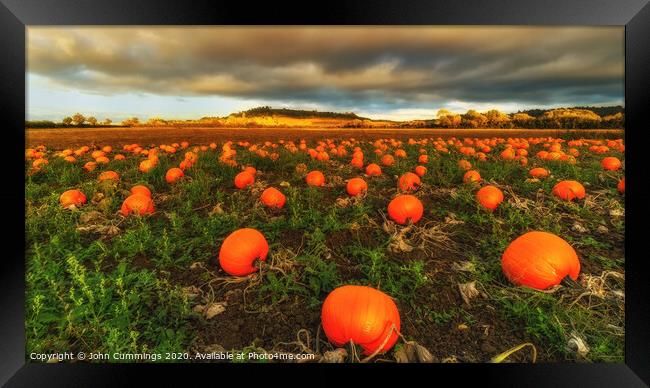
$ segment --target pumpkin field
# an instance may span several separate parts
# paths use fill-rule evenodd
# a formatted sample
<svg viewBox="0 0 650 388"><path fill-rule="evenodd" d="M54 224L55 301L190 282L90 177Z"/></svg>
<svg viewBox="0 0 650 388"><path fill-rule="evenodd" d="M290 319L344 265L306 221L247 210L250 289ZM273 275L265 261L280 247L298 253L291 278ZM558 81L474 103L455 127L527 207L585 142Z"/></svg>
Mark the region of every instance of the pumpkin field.
<svg viewBox="0 0 650 388"><path fill-rule="evenodd" d="M307 137L296 131L281 137L260 131L248 138L222 136L193 138L177 128L162 139L136 141L127 137L55 140L29 139L25 155L26 353L84 353L92 356L72 362L474 362L624 362L625 197L623 132L568 131L560 137L518 130L496 135L432 135L425 132L387 133L310 131ZM258 355L311 355L280 360ZM214 356L228 353L245 357L224 360ZM124 354L150 355L139 359L122 358Z"/></svg>

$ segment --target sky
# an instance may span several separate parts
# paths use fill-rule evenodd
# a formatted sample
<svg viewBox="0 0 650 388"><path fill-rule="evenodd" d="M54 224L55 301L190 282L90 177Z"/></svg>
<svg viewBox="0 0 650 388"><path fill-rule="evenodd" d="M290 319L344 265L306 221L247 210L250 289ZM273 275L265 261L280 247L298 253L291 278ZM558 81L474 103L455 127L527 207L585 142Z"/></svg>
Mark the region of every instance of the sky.
<svg viewBox="0 0 650 388"><path fill-rule="evenodd" d="M461 113L471 109L482 111L494 108L509 113L524 109L595 105L624 105L624 27L439 26L377 27L147 27L27 27L27 120L59 120L77 112L103 120L108 117L115 122L135 116L143 120L153 117L168 119L194 119L206 116L222 116L259 106L345 112L375 119L405 120L434 118L439 108Z"/></svg>

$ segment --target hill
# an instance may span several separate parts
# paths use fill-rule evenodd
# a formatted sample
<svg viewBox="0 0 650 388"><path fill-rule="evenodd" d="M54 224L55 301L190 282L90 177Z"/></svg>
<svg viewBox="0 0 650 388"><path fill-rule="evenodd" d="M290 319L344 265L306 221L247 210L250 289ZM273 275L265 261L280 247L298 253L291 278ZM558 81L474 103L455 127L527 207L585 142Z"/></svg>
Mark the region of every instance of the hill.
<svg viewBox="0 0 650 388"><path fill-rule="evenodd" d="M601 117L612 115L619 113L625 114L625 108L619 105L617 106L606 106L602 107L588 106L577 107L563 108L560 109L586 110L592 111ZM524 113L534 117L541 117L545 113L558 108L554 108L552 109L534 109L518 111L517 113Z"/></svg>

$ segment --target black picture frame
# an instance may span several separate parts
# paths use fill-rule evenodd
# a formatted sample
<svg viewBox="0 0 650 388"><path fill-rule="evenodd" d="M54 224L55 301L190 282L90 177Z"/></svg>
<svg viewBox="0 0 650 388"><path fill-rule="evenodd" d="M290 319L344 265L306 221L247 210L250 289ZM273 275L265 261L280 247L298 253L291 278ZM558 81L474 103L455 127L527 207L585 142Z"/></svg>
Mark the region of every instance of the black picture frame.
<svg viewBox="0 0 650 388"><path fill-rule="evenodd" d="M413 25L625 25L625 90L626 122L625 141L628 157L626 199L626 323L625 364L448 365L338 365L282 366L282 373L288 380L287 370L303 369L313 374L305 383L321 379L314 374L336 377L341 368L363 377L383 372L403 374L418 371L430 376L433 381L453 381L453 385L476 379L483 384L497 383L520 386L643 386L650 383L650 313L647 275L642 267L647 256L643 254L644 229L641 225L648 214L647 195L643 183L643 138L650 129L646 112L650 106L650 9L647 0L531 0L381 1L366 2L334 1L298 4L197 1L126 0L98 1L68 0L0 0L1 107L4 112L3 133L9 137L2 155L6 168L2 201L5 205L5 254L2 260L0 306L0 382L9 386L84 386L113 385L131 382L134 375L149 372L165 378L176 376L187 382L187 373L179 373L181 365L141 365L136 369L133 365L25 364L24 306L25 274L24 250L18 225L24 225L24 197L23 184L25 99L25 30L30 25L270 25ZM228 369L248 379L256 375L263 378L276 367L268 366L260 373L247 373L253 365L199 365L201 371L213 375Z"/></svg>

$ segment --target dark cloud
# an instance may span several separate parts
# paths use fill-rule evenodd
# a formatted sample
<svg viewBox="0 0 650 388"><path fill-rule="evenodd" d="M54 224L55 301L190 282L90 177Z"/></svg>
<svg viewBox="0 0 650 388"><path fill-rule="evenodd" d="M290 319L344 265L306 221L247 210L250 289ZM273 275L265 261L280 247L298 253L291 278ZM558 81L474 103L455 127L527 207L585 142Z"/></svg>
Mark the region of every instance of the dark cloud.
<svg viewBox="0 0 650 388"><path fill-rule="evenodd" d="M556 103L579 104L623 100L624 55L623 48L624 30L620 27L371 27L355 28L331 27L279 27L91 28L29 27L28 32L28 71L46 78L56 84L80 90L106 94L129 92L179 96L215 95L262 99L316 102L338 107L388 105L401 107L409 104L438 103L450 100L489 102L515 102L546 105Z"/></svg>

